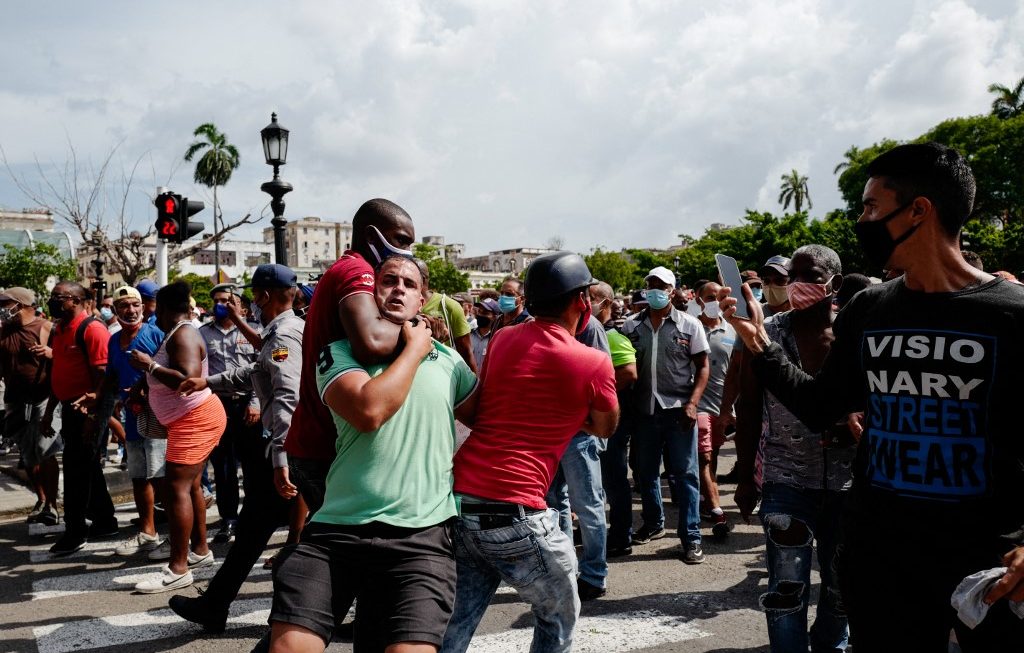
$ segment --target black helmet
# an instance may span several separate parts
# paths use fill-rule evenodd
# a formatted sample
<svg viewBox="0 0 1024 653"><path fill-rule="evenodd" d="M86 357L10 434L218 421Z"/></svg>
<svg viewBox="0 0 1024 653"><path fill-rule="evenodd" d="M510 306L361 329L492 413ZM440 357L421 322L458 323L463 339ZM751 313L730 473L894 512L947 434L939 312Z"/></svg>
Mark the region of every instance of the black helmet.
<svg viewBox="0 0 1024 653"><path fill-rule="evenodd" d="M572 291L599 283L593 277L583 258L579 255L568 251L561 251L555 253L543 255L535 259L527 269L524 283L526 300L529 303L547 301L564 295Z"/></svg>

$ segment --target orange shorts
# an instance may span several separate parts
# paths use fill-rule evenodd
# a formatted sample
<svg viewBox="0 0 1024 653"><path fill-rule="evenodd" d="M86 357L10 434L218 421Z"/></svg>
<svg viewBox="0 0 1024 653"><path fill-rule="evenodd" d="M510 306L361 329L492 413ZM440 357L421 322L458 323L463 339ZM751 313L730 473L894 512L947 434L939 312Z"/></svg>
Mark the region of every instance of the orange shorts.
<svg viewBox="0 0 1024 653"><path fill-rule="evenodd" d="M698 453L709 453L723 446L726 440L723 435L718 435L712 436L712 427L719 417L708 413L698 413Z"/></svg>
<svg viewBox="0 0 1024 653"><path fill-rule="evenodd" d="M205 401L193 410L166 427L168 432L166 456L166 461L184 465L192 465L204 462L219 441L226 428L226 414L221 401L215 394L211 394Z"/></svg>

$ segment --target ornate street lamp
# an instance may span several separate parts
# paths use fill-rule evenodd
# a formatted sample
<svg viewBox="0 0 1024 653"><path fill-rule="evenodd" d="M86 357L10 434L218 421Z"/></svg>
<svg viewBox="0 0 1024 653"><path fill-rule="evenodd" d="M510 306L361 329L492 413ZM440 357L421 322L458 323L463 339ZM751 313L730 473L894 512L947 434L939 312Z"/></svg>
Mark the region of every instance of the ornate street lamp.
<svg viewBox="0 0 1024 653"><path fill-rule="evenodd" d="M95 272L95 281L91 286L94 291L96 307L100 305L107 289L107 284L103 277L103 271L104 261L102 257L103 253L103 233L97 228L94 232L91 241L94 249L95 257L91 264L94 268Z"/></svg>
<svg viewBox="0 0 1024 653"><path fill-rule="evenodd" d="M277 123L277 113L272 113L272 122L260 131L266 163L273 166L274 175L272 180L261 185L261 190L271 196L271 208L274 216L271 222L274 230L275 260L278 264L288 265L285 237L285 229L287 222L283 216L285 207L282 197L293 189L290 183L283 181L279 178L279 167L286 164L289 136L289 130Z"/></svg>

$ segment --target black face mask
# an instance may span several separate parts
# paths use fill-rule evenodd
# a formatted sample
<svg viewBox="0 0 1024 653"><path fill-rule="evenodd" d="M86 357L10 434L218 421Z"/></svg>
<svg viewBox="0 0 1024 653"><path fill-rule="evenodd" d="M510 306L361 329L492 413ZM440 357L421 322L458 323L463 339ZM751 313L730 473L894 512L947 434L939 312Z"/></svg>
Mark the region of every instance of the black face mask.
<svg viewBox="0 0 1024 653"><path fill-rule="evenodd" d="M886 227L886 224L911 205L912 201L900 207L878 220L855 223L855 233L859 242L868 258L875 264L881 267L885 267L897 246L911 237L920 225L913 226L897 238L893 238Z"/></svg>
<svg viewBox="0 0 1024 653"><path fill-rule="evenodd" d="M476 319L478 328L486 328L490 326L492 322L492 318L485 316L477 316Z"/></svg>
<svg viewBox="0 0 1024 653"><path fill-rule="evenodd" d="M47 301L47 307L49 315L53 318L57 318L62 316L64 312L63 307L64 302L61 300L51 299Z"/></svg>

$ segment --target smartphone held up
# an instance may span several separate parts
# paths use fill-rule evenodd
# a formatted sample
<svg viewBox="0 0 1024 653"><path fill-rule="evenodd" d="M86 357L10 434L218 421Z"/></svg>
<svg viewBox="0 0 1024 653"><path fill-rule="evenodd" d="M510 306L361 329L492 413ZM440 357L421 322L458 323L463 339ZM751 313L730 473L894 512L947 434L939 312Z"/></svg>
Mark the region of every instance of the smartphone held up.
<svg viewBox="0 0 1024 653"><path fill-rule="evenodd" d="M750 310L742 291L742 281L738 265L735 259L729 256L722 254L715 254L715 258L721 282L725 286L730 287L730 297L737 300L735 316L744 319L750 320Z"/></svg>

